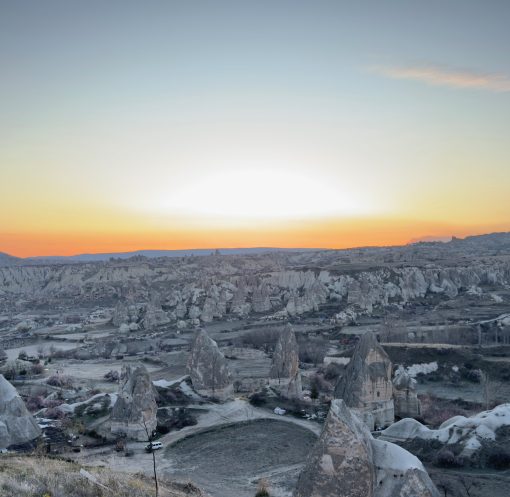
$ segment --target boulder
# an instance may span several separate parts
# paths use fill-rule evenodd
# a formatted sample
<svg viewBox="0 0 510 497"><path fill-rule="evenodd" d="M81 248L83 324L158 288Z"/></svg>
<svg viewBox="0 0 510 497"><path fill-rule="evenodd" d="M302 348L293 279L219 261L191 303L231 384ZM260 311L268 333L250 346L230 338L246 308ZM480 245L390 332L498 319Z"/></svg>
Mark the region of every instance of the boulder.
<svg viewBox="0 0 510 497"><path fill-rule="evenodd" d="M14 386L5 379L3 375L0 375L0 448L7 448L14 445L21 445L32 441L41 435L41 431L33 416L29 412Z"/></svg>

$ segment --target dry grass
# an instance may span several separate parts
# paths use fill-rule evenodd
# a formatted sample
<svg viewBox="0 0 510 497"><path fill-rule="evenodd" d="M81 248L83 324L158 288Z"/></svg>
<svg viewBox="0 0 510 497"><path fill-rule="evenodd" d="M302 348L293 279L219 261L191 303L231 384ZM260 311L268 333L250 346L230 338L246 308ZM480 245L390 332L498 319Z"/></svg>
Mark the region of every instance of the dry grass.
<svg viewBox="0 0 510 497"><path fill-rule="evenodd" d="M0 496L5 497L155 497L154 481L145 475L131 475L123 473L115 473L108 469L102 468L84 468L97 479L101 485L92 482L80 474L81 465L57 459L31 456L24 457L14 456L0 456ZM160 480L159 497L195 497L206 496L199 489L192 484L181 484Z"/></svg>

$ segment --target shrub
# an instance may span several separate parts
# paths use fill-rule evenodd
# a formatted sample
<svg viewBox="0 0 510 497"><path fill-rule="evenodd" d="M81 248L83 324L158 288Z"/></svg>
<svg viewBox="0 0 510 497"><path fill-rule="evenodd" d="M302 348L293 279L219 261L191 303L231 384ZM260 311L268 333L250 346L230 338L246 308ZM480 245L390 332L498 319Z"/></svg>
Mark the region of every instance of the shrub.
<svg viewBox="0 0 510 497"><path fill-rule="evenodd" d="M336 381L338 378L342 373L345 367L341 365L336 363L329 363L325 370L324 377L324 378L329 381Z"/></svg>
<svg viewBox="0 0 510 497"><path fill-rule="evenodd" d="M496 447L488 454L487 459L487 464L488 466L498 470L505 470L510 468L510 450L505 448L500 447Z"/></svg>
<svg viewBox="0 0 510 497"><path fill-rule="evenodd" d="M454 454L452 451L442 448L437 454L435 458L434 465L441 467L452 467L456 466L456 459Z"/></svg>
<svg viewBox="0 0 510 497"><path fill-rule="evenodd" d="M104 375L104 379L105 379L110 382L118 382L120 376L118 371L114 370L111 370Z"/></svg>
<svg viewBox="0 0 510 497"><path fill-rule="evenodd" d="M240 338L241 344L246 346L250 346L257 349L262 349L267 353L274 350L277 341L280 334L280 330L272 329L257 329L251 331Z"/></svg>
<svg viewBox="0 0 510 497"><path fill-rule="evenodd" d="M46 417L50 419L61 419L65 417L65 414L60 410L55 407L52 407L47 409L46 410L44 414L45 416Z"/></svg>
<svg viewBox="0 0 510 497"><path fill-rule="evenodd" d="M261 406L267 403L267 395L263 392L257 392L253 394L252 394L249 399L250 403L254 406Z"/></svg>
<svg viewBox="0 0 510 497"><path fill-rule="evenodd" d="M256 497L270 497L269 488L269 482L265 479L264 478L258 481L257 490L255 496Z"/></svg>
<svg viewBox="0 0 510 497"><path fill-rule="evenodd" d="M29 411L35 411L43 407L44 407L44 401L43 396L40 395L36 396L29 396L25 403Z"/></svg>
<svg viewBox="0 0 510 497"><path fill-rule="evenodd" d="M65 375L56 374L51 376L47 379L46 383L52 386L54 386L62 388L72 388L73 384L72 380L69 376Z"/></svg>
<svg viewBox="0 0 510 497"><path fill-rule="evenodd" d="M195 416L187 409L183 408L179 408L172 411L171 415L164 416L160 419L158 419L157 431L162 434L166 434L172 430L179 430L187 426L192 426L197 424L197 420Z"/></svg>
<svg viewBox="0 0 510 497"><path fill-rule="evenodd" d="M310 338L306 337L299 340L299 357L300 361L307 363L311 363L315 365L322 363L327 352L328 346L328 341L320 337L316 338Z"/></svg>
<svg viewBox="0 0 510 497"><path fill-rule="evenodd" d="M34 364L33 364L31 368L31 373L34 375L39 375L43 373L44 371L44 367L42 364L38 363Z"/></svg>
<svg viewBox="0 0 510 497"><path fill-rule="evenodd" d="M310 386L312 394L312 398L318 398L320 393L327 393L332 392L333 388L332 384L325 380L323 376L319 374L315 374L310 377Z"/></svg>

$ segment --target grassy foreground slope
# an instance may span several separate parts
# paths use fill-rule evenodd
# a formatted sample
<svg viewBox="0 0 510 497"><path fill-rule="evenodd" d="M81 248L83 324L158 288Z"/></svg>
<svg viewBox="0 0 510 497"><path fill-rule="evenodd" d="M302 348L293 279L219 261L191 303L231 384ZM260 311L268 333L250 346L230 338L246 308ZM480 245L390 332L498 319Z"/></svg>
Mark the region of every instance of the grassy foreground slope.
<svg viewBox="0 0 510 497"><path fill-rule="evenodd" d="M105 468L86 468L74 463L52 458L24 456L0 456L0 496L5 497L155 497L154 480L144 475L132 475L125 473L117 473ZM182 483L170 482L162 479L159 483L159 497L207 497L193 483ZM79 472L83 467L96 482L91 481Z"/></svg>

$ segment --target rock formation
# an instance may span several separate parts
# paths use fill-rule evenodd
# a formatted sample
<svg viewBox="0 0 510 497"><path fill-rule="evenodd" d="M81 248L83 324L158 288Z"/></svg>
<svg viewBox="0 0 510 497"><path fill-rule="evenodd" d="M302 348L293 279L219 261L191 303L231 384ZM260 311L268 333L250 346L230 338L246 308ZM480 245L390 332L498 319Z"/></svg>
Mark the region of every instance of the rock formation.
<svg viewBox="0 0 510 497"><path fill-rule="evenodd" d="M216 342L208 336L204 330L199 330L194 339L187 364L187 369L192 381L194 389L201 395L213 397L224 400L230 397L233 391L233 386L230 372L227 365L226 359L219 349Z"/></svg>
<svg viewBox="0 0 510 497"><path fill-rule="evenodd" d="M129 321L129 314L128 307L124 301L118 301L113 314L112 318L112 322L115 326L119 327L123 324L127 324Z"/></svg>
<svg viewBox="0 0 510 497"><path fill-rule="evenodd" d="M401 445L408 446L425 460L434 461L441 449L446 449L455 457L468 461L471 467L485 467L491 464L490 455L495 453L495 448L499 446L504 454L504 447L508 447L510 440L510 403L506 403L468 418L461 416L456 416L446 421L437 429L430 429L414 419L406 418L395 423L381 433L380 439L392 442L397 442Z"/></svg>
<svg viewBox="0 0 510 497"><path fill-rule="evenodd" d="M348 407L356 410L358 416L362 418L370 429L389 426L394 420L393 389L391 380L392 370L392 364L388 356L372 332L366 332L360 339L354 350L353 355L344 374L340 377L335 389L335 398L343 399Z"/></svg>
<svg viewBox="0 0 510 497"><path fill-rule="evenodd" d="M393 381L393 393L395 416L402 418L408 417L413 418L420 416L421 412L421 407L420 402L417 396L416 387L416 380L406 371L404 367L400 366L396 371Z"/></svg>
<svg viewBox="0 0 510 497"><path fill-rule="evenodd" d="M254 289L252 297L252 305L253 311L259 313L263 313L267 312L271 310L271 304L269 296L269 292L267 286L268 285L263 284L258 287Z"/></svg>
<svg viewBox="0 0 510 497"><path fill-rule="evenodd" d="M160 300L157 295L154 295L145 307L145 314L143 318L143 325L144 329L149 330L156 327L161 325L168 324L170 320L166 312L162 309Z"/></svg>
<svg viewBox="0 0 510 497"><path fill-rule="evenodd" d="M153 387L147 370L142 364L133 370L130 366L123 366L121 374L120 385L118 397L111 414L111 431L113 434L124 435L132 439L142 441L147 440L146 428L151 433L156 427L157 422L156 417L157 407Z"/></svg>
<svg viewBox="0 0 510 497"><path fill-rule="evenodd" d="M0 375L0 448L7 448L13 445L19 445L27 443L35 439L41 435L41 431L33 416L29 412L14 386L5 379L3 375Z"/></svg>
<svg viewBox="0 0 510 497"><path fill-rule="evenodd" d="M392 443L374 440L364 423L348 408L342 400L333 400L331 407L320 437L311 452L300 476L293 497L440 497L438 493L420 461L414 456Z"/></svg>
<svg viewBox="0 0 510 497"><path fill-rule="evenodd" d="M296 397L301 397L301 379L299 371L299 349L294 332L290 324L287 324L280 334L273 354L271 367L269 375L270 379L270 384L280 395L291 398Z"/></svg>

